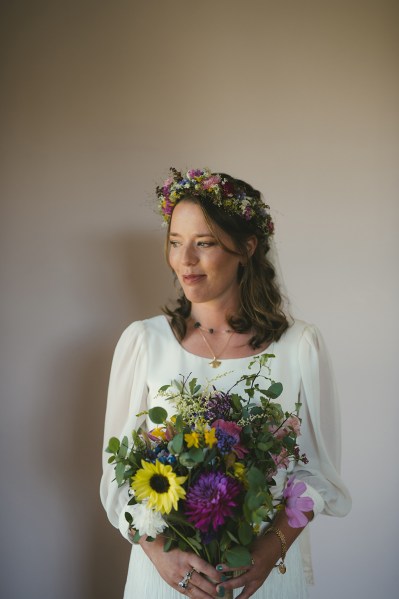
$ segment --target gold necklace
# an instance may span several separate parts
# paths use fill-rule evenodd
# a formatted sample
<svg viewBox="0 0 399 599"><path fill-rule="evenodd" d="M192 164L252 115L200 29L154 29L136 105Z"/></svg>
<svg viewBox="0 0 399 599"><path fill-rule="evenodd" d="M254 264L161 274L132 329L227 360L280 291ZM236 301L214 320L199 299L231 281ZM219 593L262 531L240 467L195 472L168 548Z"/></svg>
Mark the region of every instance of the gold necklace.
<svg viewBox="0 0 399 599"><path fill-rule="evenodd" d="M214 368L218 368L221 364L221 362L216 355L214 351L207 340L200 327L196 327L199 331L203 339L203 340L213 356L212 360L209 364ZM231 331L228 339L227 342L219 353L219 356L223 354L223 353L227 348L233 335L234 335L235 331Z"/></svg>

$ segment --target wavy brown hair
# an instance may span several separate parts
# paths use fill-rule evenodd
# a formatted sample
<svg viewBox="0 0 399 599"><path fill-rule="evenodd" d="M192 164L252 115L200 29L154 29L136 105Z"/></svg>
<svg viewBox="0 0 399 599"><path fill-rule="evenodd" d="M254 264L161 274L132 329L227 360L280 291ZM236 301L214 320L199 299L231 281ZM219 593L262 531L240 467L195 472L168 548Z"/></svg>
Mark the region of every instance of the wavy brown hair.
<svg viewBox="0 0 399 599"><path fill-rule="evenodd" d="M287 318L282 308L282 297L276 281L276 274L273 266L267 258L267 254L270 248L268 240L256 227L253 222L245 220L237 215L231 215L202 197L189 196L180 201L190 201L200 206L207 224L223 249L228 252L242 256L242 263L239 267L237 274L239 286L239 309L237 313L228 317L229 326L238 333L255 332L248 342L254 350L266 342L271 342L279 339L289 325ZM182 291L177 300L177 304L173 309L166 306L162 309L171 319L171 325L175 334L180 341L185 337L187 330L187 321L191 313L191 304ZM235 185L239 185L244 188L247 196L260 197L260 193L251 186L243 181L231 178L228 174L221 174L222 177L231 179ZM215 224L230 236L234 244L235 252L222 243L215 229ZM248 239L254 235L257 239L257 246L252 256L248 255L247 244ZM167 233L165 251L168 264L170 222Z"/></svg>

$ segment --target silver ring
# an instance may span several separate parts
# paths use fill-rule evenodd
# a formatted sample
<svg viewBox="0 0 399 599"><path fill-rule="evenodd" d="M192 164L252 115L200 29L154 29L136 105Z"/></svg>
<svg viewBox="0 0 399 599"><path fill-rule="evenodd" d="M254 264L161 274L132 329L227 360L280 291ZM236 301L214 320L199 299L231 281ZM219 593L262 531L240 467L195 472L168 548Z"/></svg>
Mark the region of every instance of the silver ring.
<svg viewBox="0 0 399 599"><path fill-rule="evenodd" d="M194 568L193 568L187 572L182 579L177 585L184 589L187 589L188 585L194 571Z"/></svg>

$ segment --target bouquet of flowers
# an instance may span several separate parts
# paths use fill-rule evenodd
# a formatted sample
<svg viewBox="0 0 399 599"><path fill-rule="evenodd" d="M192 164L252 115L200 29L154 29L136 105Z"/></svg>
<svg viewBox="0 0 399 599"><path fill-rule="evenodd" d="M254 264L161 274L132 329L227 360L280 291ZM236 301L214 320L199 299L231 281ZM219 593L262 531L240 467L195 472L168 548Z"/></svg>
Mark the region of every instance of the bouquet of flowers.
<svg viewBox="0 0 399 599"><path fill-rule="evenodd" d="M111 437L107 450L111 455L108 461L115 464L116 483L121 486L128 482L131 496L125 516L132 531L133 539L136 543L143 534L149 542L162 533L165 552L175 547L193 552L212 564L225 563L234 568L249 565L251 561L250 548L263 523L271 522L276 509L286 509L290 526L302 527L308 522L303 512L313 509L312 499L301 496L305 489L305 484L289 478L280 497L274 497L275 478L279 468L287 469L291 462L307 462L306 456L299 451L296 437L300 434L299 403L295 407L295 413L285 413L276 401L283 389L281 383L271 380L268 362L274 354L264 354L251 361L249 368L252 372L244 375L226 392L218 391L215 386L216 378L202 386L191 374L162 387L158 393L172 404L174 413L171 418L163 407L155 407L145 412L155 426L148 431L141 428L132 432L132 439ZM239 384L244 390L241 396L233 391Z"/></svg>

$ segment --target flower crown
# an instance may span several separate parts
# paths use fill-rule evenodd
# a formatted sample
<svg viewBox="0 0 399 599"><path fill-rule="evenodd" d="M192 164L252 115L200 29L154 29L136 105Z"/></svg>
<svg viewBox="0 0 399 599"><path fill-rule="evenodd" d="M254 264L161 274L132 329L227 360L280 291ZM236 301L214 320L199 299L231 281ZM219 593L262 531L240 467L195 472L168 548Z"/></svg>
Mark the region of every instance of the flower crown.
<svg viewBox="0 0 399 599"><path fill-rule="evenodd" d="M244 183L237 181L229 176L213 173L206 169L191 169L184 176L174 168L170 168L171 175L162 185L156 188L159 204L159 210L165 222L169 223L175 206L183 197L192 196L207 200L232 215L237 215L247 221L252 221L265 239L274 233L274 225L271 217L267 210L269 206L263 203L258 192L249 196Z"/></svg>

